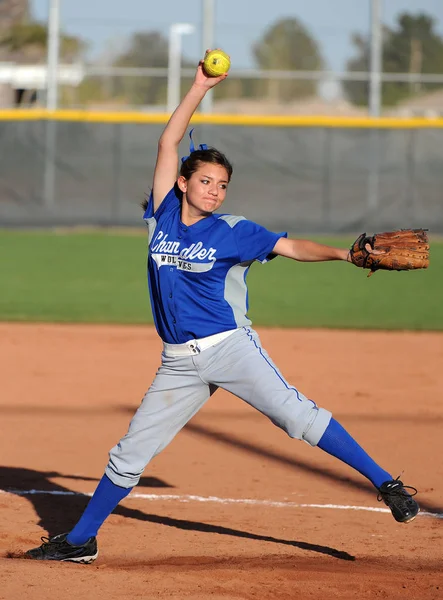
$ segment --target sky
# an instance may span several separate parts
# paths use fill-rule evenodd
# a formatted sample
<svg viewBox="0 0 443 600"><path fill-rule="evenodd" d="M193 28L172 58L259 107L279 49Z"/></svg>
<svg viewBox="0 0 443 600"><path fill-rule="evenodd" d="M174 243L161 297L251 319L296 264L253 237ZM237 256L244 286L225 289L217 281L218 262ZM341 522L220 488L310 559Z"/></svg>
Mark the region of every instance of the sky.
<svg viewBox="0 0 443 600"><path fill-rule="evenodd" d="M329 69L336 71L344 70L346 62L353 54L351 36L353 32L368 34L370 23L370 0L215 0L215 34L214 47L220 47L231 55L232 68L251 68L255 66L252 47L264 34L267 28L283 17L297 17L318 41ZM60 0L61 10L61 26L64 32L81 37L90 43L90 56L97 58L120 52L132 33L136 31L160 31L167 37L170 24L178 22L187 22L195 25L195 33L182 37L182 51L187 58L198 61L202 53L201 21L202 0ZM437 29L443 36L443 0L381 0L383 24L393 27L399 13L406 11L414 14L424 12L434 17L437 22ZM47 21L49 0L31 0L32 15L40 21Z"/></svg>

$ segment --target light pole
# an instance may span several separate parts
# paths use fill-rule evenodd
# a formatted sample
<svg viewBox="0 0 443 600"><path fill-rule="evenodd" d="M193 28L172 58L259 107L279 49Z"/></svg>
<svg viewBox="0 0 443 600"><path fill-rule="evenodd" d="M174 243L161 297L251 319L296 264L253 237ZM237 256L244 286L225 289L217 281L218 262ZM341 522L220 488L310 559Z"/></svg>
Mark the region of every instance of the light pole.
<svg viewBox="0 0 443 600"><path fill-rule="evenodd" d="M370 46L370 70L369 93L369 112L372 117L380 117L381 107L381 86L382 64L382 48L381 13L381 0L371 0L371 23Z"/></svg>
<svg viewBox="0 0 443 600"><path fill-rule="evenodd" d="M192 34L196 28L192 24L186 23L175 23L170 26L169 35L168 77L167 90L167 112L172 113L178 105L180 101L181 62L181 39L182 35Z"/></svg>
<svg viewBox="0 0 443 600"><path fill-rule="evenodd" d="M214 49L214 39L215 7L215 0L202 0L202 57L203 57L207 49ZM203 99L201 105L201 111L204 113L212 113L213 97L213 90L209 90Z"/></svg>
<svg viewBox="0 0 443 600"><path fill-rule="evenodd" d="M48 111L56 111L58 103L58 75L60 24L60 0L49 0L48 27L46 78L46 107ZM50 210L54 208L55 200L55 171L56 149L56 121L50 117L45 123L45 161L43 185L43 201L45 206Z"/></svg>
<svg viewBox="0 0 443 600"><path fill-rule="evenodd" d="M49 0L48 32L47 53L47 67L46 90L47 97L46 104L48 110L56 110L58 102L58 73L59 51L60 6L60 0Z"/></svg>
<svg viewBox="0 0 443 600"><path fill-rule="evenodd" d="M371 24L370 49L370 69L369 92L369 113L371 117L380 117L381 111L381 99L382 55L383 50L382 43L381 14L381 4L382 0L370 0ZM370 151L368 163L369 170L368 174L367 201L368 216L370 220L376 212L380 202L379 153L379 131L373 128L369 132L369 137Z"/></svg>

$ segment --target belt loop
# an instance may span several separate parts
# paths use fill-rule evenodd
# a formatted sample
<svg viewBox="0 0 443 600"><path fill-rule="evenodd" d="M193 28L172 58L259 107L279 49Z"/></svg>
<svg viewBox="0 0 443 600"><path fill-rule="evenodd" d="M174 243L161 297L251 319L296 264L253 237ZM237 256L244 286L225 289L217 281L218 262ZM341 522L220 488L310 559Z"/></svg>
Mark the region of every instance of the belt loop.
<svg viewBox="0 0 443 600"><path fill-rule="evenodd" d="M239 329L235 329L224 332L203 338L190 340L182 344L169 344L164 342L163 346L165 355L167 356L176 357L193 355L201 353L208 348L218 343Z"/></svg>
<svg viewBox="0 0 443 600"><path fill-rule="evenodd" d="M195 354L199 354L201 351L201 349L196 340L191 340L193 341L189 343L189 347L191 351Z"/></svg>

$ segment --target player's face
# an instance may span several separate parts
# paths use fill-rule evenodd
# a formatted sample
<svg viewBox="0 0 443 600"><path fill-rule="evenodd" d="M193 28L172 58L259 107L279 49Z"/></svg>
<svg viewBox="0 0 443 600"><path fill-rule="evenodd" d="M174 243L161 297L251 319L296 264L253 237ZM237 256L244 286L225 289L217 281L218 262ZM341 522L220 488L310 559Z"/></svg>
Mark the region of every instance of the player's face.
<svg viewBox="0 0 443 600"><path fill-rule="evenodd" d="M226 196L228 184L228 174L224 166L216 164L208 163L202 163L192 175L189 180L179 180L179 185L182 191L186 193L186 199L187 203L192 210L201 214L207 214L218 210Z"/></svg>

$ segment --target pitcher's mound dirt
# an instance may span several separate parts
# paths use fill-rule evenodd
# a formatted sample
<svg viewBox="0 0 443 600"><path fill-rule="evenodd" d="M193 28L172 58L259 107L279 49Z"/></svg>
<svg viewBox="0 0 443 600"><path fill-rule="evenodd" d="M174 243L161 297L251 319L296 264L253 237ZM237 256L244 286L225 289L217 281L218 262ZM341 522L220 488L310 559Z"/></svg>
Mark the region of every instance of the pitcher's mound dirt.
<svg viewBox="0 0 443 600"><path fill-rule="evenodd" d="M0 600L49 598L106 600L131 598L205 599L361 599L370 598L435 600L443 596L442 560L443 556L443 450L442 445L443 335L428 333L259 330L261 340L290 383L331 412L384 468L419 489L418 499L425 513L408 526L397 524L389 514L362 509L383 508L366 479L318 449L290 439L261 415L236 398L219 390L166 449L147 468L140 484L107 521L99 533L100 558L92 565L61 564L8 558L40 543L40 536L68 531L78 519L105 468L108 451L126 431L128 423L159 366L161 345L152 327L0 324L0 363L2 367L0 457L0 545Z"/></svg>

